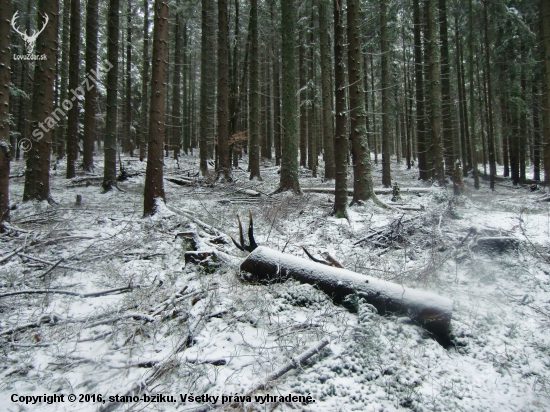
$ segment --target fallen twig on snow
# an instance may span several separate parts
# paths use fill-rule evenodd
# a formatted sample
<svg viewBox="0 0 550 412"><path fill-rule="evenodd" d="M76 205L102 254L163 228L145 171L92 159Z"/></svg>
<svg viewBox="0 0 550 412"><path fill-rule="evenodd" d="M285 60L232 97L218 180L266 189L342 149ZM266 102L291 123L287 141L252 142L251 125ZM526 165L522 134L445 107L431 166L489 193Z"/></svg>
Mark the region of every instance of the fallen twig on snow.
<svg viewBox="0 0 550 412"><path fill-rule="evenodd" d="M87 293L82 293L64 290L48 289L26 290L22 290L10 292L2 293L0 294L0 298L8 297L13 296L24 294L48 294L46 293L59 294L70 295L84 298L101 296L113 293L117 293L129 291L133 290L135 287L131 286L127 286L129 287L118 288L95 292Z"/></svg>

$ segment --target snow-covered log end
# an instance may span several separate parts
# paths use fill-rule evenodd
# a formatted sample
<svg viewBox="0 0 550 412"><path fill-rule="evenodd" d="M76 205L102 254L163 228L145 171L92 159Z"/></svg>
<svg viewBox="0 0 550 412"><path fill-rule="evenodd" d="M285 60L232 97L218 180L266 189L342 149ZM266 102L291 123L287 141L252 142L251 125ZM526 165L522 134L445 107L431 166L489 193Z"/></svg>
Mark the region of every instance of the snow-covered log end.
<svg viewBox="0 0 550 412"><path fill-rule="evenodd" d="M451 342L451 322L453 306L453 300L431 292L414 289L347 270L325 265L307 260L293 255L283 253L264 247L257 247L241 264L240 268L244 279L249 281L270 282L279 282L292 278L300 282L315 285L329 296L337 303L342 303L348 295L355 294L376 308L380 314L399 314L408 316L433 335L436 340L444 346L449 346Z"/></svg>

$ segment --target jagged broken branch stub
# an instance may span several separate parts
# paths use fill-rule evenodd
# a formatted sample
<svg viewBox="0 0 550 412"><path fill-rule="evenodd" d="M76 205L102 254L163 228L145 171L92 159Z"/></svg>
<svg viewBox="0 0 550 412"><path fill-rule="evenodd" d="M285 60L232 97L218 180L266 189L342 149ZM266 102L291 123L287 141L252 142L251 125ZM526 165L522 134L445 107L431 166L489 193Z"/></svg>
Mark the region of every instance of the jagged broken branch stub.
<svg viewBox="0 0 550 412"><path fill-rule="evenodd" d="M254 238L253 229L253 218L250 210L249 212L249 227L248 232L249 244L247 245L244 240L244 236L243 231L242 224L239 216L237 214L237 218L239 227L239 237L240 243L238 242L232 237L231 238L236 247L242 251L246 251L251 252L255 250L258 246Z"/></svg>

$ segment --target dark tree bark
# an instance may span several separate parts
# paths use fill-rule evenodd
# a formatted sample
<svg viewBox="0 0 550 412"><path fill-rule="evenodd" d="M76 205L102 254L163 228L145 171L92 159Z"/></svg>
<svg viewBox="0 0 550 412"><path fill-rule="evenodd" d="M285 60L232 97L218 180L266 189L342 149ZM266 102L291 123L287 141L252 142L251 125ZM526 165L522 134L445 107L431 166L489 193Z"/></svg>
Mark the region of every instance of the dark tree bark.
<svg viewBox="0 0 550 412"><path fill-rule="evenodd" d="M488 31L488 22L487 1L484 4L484 18L485 52L485 62L486 66L485 68L487 87L488 122L488 153L489 161L490 189L495 190L496 165L494 127L493 121L492 92L491 69L490 60L490 47Z"/></svg>
<svg viewBox="0 0 550 412"><path fill-rule="evenodd" d="M55 77L57 49L58 45L56 32L58 23L59 5L57 0L38 0L38 15L43 18L47 14L50 20L37 40L36 54L46 56L46 60L40 60L35 63L32 110L31 118L32 122L32 146L27 156L23 201L34 200L50 200L50 192L49 177L52 129L57 122L50 116L53 112L54 98L54 81Z"/></svg>
<svg viewBox="0 0 550 412"><path fill-rule="evenodd" d="M391 187L391 171L390 132L389 114L390 109L389 92L390 73L389 72L389 51L387 27L387 17L386 13L387 4L387 0L380 0L380 23L381 31L380 35L381 39L381 84L382 124L381 130L382 150L382 184L386 187Z"/></svg>
<svg viewBox="0 0 550 412"><path fill-rule="evenodd" d="M82 90L79 86L80 43L81 39L80 0L71 0L71 17L70 46L69 79L69 89L73 91ZM79 98L73 99L74 96L70 98L73 103L72 108L68 111L67 140L67 163L66 178L74 178L76 174L75 166L78 154L78 129L79 107Z"/></svg>
<svg viewBox="0 0 550 412"><path fill-rule="evenodd" d="M347 23L348 57L349 106L350 116L350 135L353 166L353 182L354 192L352 202L364 201L374 196L372 178L370 154L367 137L364 102L363 77L361 47L361 28L360 5L359 0L347 0Z"/></svg>
<svg viewBox="0 0 550 412"><path fill-rule="evenodd" d="M542 53L543 61L542 66L543 90L542 97L543 103L542 107L544 150L544 163L545 181L546 185L550 185L550 0L541 0L541 13Z"/></svg>
<svg viewBox="0 0 550 412"><path fill-rule="evenodd" d="M343 5L340 0L334 0L334 42L335 86L335 109L336 115L335 138L334 142L335 150L335 197L333 213L337 218L342 218L346 217L347 211L347 196L348 140L346 133L347 113L346 96L345 49L345 33L343 15Z"/></svg>
<svg viewBox="0 0 550 412"><path fill-rule="evenodd" d="M266 88L265 100L266 128L266 143L264 152L262 156L268 159L272 159L273 136L274 132L273 124L272 105L273 92L272 75L273 64L272 59L272 53L270 56L269 43L266 46L265 80Z"/></svg>
<svg viewBox="0 0 550 412"><path fill-rule="evenodd" d="M85 171L92 172L94 168L93 160L94 142L94 138L96 134L95 124L97 93L96 86L86 89L85 102L84 127L83 148L83 167ZM98 0L88 0L86 8L86 74L92 74L97 71L98 49L98 37L99 19L98 15L99 7Z"/></svg>
<svg viewBox="0 0 550 412"><path fill-rule="evenodd" d="M163 182L163 140L165 124L165 101L166 97L167 63L168 17L169 8L166 0L155 0L154 7L153 54L152 58L151 89L148 153L144 193L144 216L156 214L158 201L165 201L165 196Z"/></svg>
<svg viewBox="0 0 550 412"><path fill-rule="evenodd" d="M119 0L110 0L109 5L107 35L107 57L112 67L107 74L106 120L104 148L104 167L103 188L105 192L111 190L116 184L116 176L117 128L117 123L118 67L119 35Z"/></svg>
<svg viewBox="0 0 550 412"><path fill-rule="evenodd" d="M176 13L174 32L175 39L174 62L174 67L172 87L172 119L173 123L171 133L172 134L171 138L173 149L174 159L178 159L182 142L182 137L181 100L181 82L182 60L182 48L181 39L182 35L181 30L182 22L181 11L177 10Z"/></svg>
<svg viewBox="0 0 550 412"><path fill-rule="evenodd" d="M61 57L60 80L60 86L61 92L60 99L62 102L66 100L69 95L69 69L70 51L69 40L70 38L71 0L63 0L63 19L62 23L63 31L61 43ZM63 159L66 153L67 131L67 123L66 116L63 116L59 124L59 131L57 135L57 144L56 148L57 156L57 160Z"/></svg>
<svg viewBox="0 0 550 412"><path fill-rule="evenodd" d="M250 67L249 90L249 111L250 115L249 120L250 125L249 144L249 157L250 179L260 178L260 117L259 62L258 16L258 9L257 0L251 0L250 15Z"/></svg>
<svg viewBox="0 0 550 412"><path fill-rule="evenodd" d="M469 117L470 123L470 139L471 161L474 177L474 186L476 190L480 188L479 178L476 137L475 124L474 75L474 49L473 45L474 41L473 36L473 0L468 0L468 27L469 31L468 36L468 48L469 54L468 65L469 87L469 97L470 103L469 107L470 113Z"/></svg>
<svg viewBox="0 0 550 412"><path fill-rule="evenodd" d="M28 137L30 133L30 114L31 104L32 82L31 74L32 70L30 63L21 62L21 88L24 93L20 97L19 102L18 113L19 117L17 131L21 134L19 135ZM10 151L11 157L19 160L21 151L18 142L18 137L13 133L10 139L11 144ZM64 139L63 135L65 128L60 126L66 121L64 115L55 129L56 139L54 149L56 154L59 141ZM30 32L30 28L32 0L27 0L26 8L26 33ZM56 71L59 73L60 54L58 49L56 67ZM59 86L60 80L56 77L57 82L56 85ZM14 108L14 104L10 104L10 108ZM12 73L12 79L16 74ZM65 83L65 92L67 88ZM64 153L64 146L62 149Z"/></svg>
<svg viewBox="0 0 550 412"><path fill-rule="evenodd" d="M10 151L9 112L9 95L11 51L10 21L6 17L12 14L11 0L0 0L0 15L5 17L0 19L0 233L3 233L5 229L4 222L9 221L9 185L10 163L11 158Z"/></svg>
<svg viewBox="0 0 550 412"><path fill-rule="evenodd" d="M372 109L372 119L373 123L372 135L374 155L374 161L377 166L378 164L378 155L379 151L378 149L377 124L376 97L375 86L375 80L373 55L371 52L370 57L370 73L371 87Z"/></svg>
<svg viewBox="0 0 550 412"><path fill-rule="evenodd" d="M422 180L428 180L427 151L427 146L426 142L427 138L426 133L424 103L423 58L422 41L422 36L419 0L413 0L414 42L415 79L415 85L416 91L415 95L416 101L416 123L417 135L418 155L419 177Z"/></svg>
<svg viewBox="0 0 550 412"><path fill-rule="evenodd" d="M144 18L143 27L143 63L142 74L141 97L140 129L139 133L140 137L140 161L144 161L146 156L148 128L148 106L149 98L148 94L149 78L149 67L150 63L149 56L149 0L144 0L143 7Z"/></svg>
<svg viewBox="0 0 550 412"><path fill-rule="evenodd" d="M281 8L282 14L281 19L282 41L282 122L281 173L279 191L293 190L294 192L299 193L300 189L298 178L298 139L296 119L296 86L295 82L296 76L294 53L296 17L296 12L293 0L281 0Z"/></svg>
<svg viewBox="0 0 550 412"><path fill-rule="evenodd" d="M218 0L218 44L217 105L217 127L218 145L219 165L218 174L223 176L226 181L231 181L231 172L229 152L229 79L228 60L229 46L228 9L227 0Z"/></svg>
<svg viewBox="0 0 550 412"><path fill-rule="evenodd" d="M132 59L132 0L127 0L126 44L126 68L125 101L124 142L125 152L133 156L134 147L132 117L132 79L131 75Z"/></svg>
<svg viewBox="0 0 550 412"><path fill-rule="evenodd" d="M333 180L335 176L334 149L334 135L332 105L333 97L331 85L331 69L330 34L328 22L328 4L327 0L318 0L319 14L319 28L321 71L322 103L322 112L324 147L324 159L325 163L324 180Z"/></svg>
<svg viewBox="0 0 550 412"><path fill-rule="evenodd" d="M430 105L429 109L430 115L431 147L431 154L434 178L441 186L445 186L445 177L443 159L441 136L441 96L440 85L439 62L439 53L437 41L437 21L435 4L435 0L426 0L427 39L427 43L428 47L426 60L429 67L429 75Z"/></svg>
<svg viewBox="0 0 550 412"><path fill-rule="evenodd" d="M537 82L535 80L532 84L533 112L533 176L533 180L540 181L541 179L541 148L542 144L541 131L540 117L539 106L541 103L539 91Z"/></svg>
<svg viewBox="0 0 550 412"><path fill-rule="evenodd" d="M441 66L441 110L442 124L441 137L444 150L443 154L445 165L445 174L452 177L454 170L454 150L453 145L456 139L452 123L451 109L452 105L451 100L450 72L449 49L448 31L447 10L447 4L446 0L439 0L440 41L441 43L441 56L440 60Z"/></svg>
<svg viewBox="0 0 550 412"><path fill-rule="evenodd" d="M308 133L307 137L308 147L308 167L312 172L312 177L317 177L317 159L318 155L317 144L317 134L315 130L315 91L316 87L315 78L315 64L316 64L314 51L315 47L314 28L313 24L314 24L313 6L314 0L311 0L311 16L309 30L309 45L308 86L307 90L308 102L307 110L308 128L307 126Z"/></svg>
<svg viewBox="0 0 550 412"><path fill-rule="evenodd" d="M519 178L520 182L524 182L526 178L526 155L527 135L527 115L525 105L526 107L526 95L527 69L524 62L526 55L525 45L523 40L521 40L520 53L520 68L521 72L520 79L520 99L523 103L518 107L519 111L519 128L518 141L519 157L518 155L519 163Z"/></svg>
<svg viewBox="0 0 550 412"><path fill-rule="evenodd" d="M274 0L271 3L270 14L271 12L271 19L273 30L273 36L271 44L271 47L273 59L273 69L272 73L273 77L272 81L273 85L273 125L274 131L273 135L275 150L276 165L279 166L281 162L281 139L282 135L281 130L281 109L280 86L280 62L276 40L275 31L276 26L275 7L276 1Z"/></svg>
<svg viewBox="0 0 550 412"><path fill-rule="evenodd" d="M472 168L471 160L472 160L471 154L471 150L470 129L469 124L470 118L468 112L466 93L465 69L463 51L462 46L460 49L461 53L459 65L460 65L460 71L461 77L459 86L462 90L462 99L460 103L462 106L463 117L464 123L464 148L466 155L466 162L463 166L464 169L463 174L465 178L468 174L468 169Z"/></svg>
<svg viewBox="0 0 550 412"><path fill-rule="evenodd" d="M231 79L230 90L230 132L231 140L233 140L233 136L238 132L238 95L239 93L238 84L239 51L239 0L235 0L235 14L234 37L234 43L232 55ZM232 154L233 167L238 168L238 149L237 145L234 141L230 147L230 157Z"/></svg>
<svg viewBox="0 0 550 412"><path fill-rule="evenodd" d="M299 48L299 114L300 132L299 130L300 138L299 137L300 144L300 166L307 167L307 92L307 66L305 61L306 59L305 55L306 53L304 41L300 41ZM300 38L305 38L305 31L302 27Z"/></svg>
<svg viewBox="0 0 550 412"><path fill-rule="evenodd" d="M214 102L215 66L215 61L212 57L215 52L215 44L213 40L214 35L214 25L213 18L215 7L214 0L202 0L201 41L201 72L200 95L200 110L199 145L200 169L203 174L207 172L208 166L207 162L209 151L209 143L208 134L210 129L209 124L215 106Z"/></svg>
<svg viewBox="0 0 550 412"><path fill-rule="evenodd" d="M187 20L184 22L183 29L183 45L182 68L183 72L182 81L183 97L181 117L181 121L182 125L181 129L182 137L181 141L183 153L188 154L191 147L190 128L191 117L189 113L191 105L190 98L190 86L191 69L189 47L189 33Z"/></svg>

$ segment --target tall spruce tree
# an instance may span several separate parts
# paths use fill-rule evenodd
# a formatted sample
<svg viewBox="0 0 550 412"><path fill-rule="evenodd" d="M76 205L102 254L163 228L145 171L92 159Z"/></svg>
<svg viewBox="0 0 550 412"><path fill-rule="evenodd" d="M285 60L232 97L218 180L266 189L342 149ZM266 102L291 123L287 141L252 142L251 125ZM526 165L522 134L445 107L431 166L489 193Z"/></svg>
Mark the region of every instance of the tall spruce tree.
<svg viewBox="0 0 550 412"><path fill-rule="evenodd" d="M38 0L38 23L42 25L47 14L49 20L37 40L36 53L40 55L46 55L46 60L36 60L34 74L33 95L31 121L32 121L31 134L33 139L31 148L27 156L23 201L34 200L50 200L50 184L49 177L52 136L52 130L56 122L51 116L54 110L54 87L57 51L58 44L57 39L57 30L59 10L58 0ZM66 111L69 107L63 107Z"/></svg>
<svg viewBox="0 0 550 412"><path fill-rule="evenodd" d="M9 105L10 66L11 56L11 48L10 23L8 18L0 18L0 233L4 233L5 227L4 222L9 221L9 185L10 163L11 157L10 150ZM11 0L0 0L0 16L8 16L12 13L11 6Z"/></svg>
<svg viewBox="0 0 550 412"><path fill-rule="evenodd" d="M352 203L369 199L374 195L373 189L370 154L368 146L366 126L366 115L364 105L363 75L361 47L361 37L360 0L347 0L347 23L348 57L349 104L350 120L350 136L353 166L353 185L354 189Z"/></svg>
<svg viewBox="0 0 550 412"><path fill-rule="evenodd" d="M335 176L334 149L334 133L332 108L333 94L331 83L332 71L330 41L330 34L328 20L329 5L328 0L318 0L320 53L321 75L322 107L322 113L324 158L325 165L324 176L324 180L333 180Z"/></svg>
<svg viewBox="0 0 550 412"><path fill-rule="evenodd" d="M80 48L81 34L80 7L80 0L71 0L71 12L70 51L69 74L69 90L76 91L79 85ZM67 141L67 161L66 178L74 178L76 174L75 166L78 154L78 131L79 109L79 98L73 99L73 106L68 112Z"/></svg>
<svg viewBox="0 0 550 412"><path fill-rule="evenodd" d="M336 217L343 218L347 216L347 196L348 140L346 133L347 119L346 89L345 52L345 38L344 15L343 4L341 0L333 0L334 18L334 51L335 81L334 85L335 91L335 104L336 120L334 146L335 148L335 197L333 213Z"/></svg>
<svg viewBox="0 0 550 412"><path fill-rule="evenodd" d="M251 0L250 15L250 67L249 90L249 122L250 126L249 143L249 157L250 179L260 178L260 115L259 64L259 50L258 27L258 7L257 0Z"/></svg>
<svg viewBox="0 0 550 412"><path fill-rule="evenodd" d="M300 192L300 188L298 178L298 140L296 116L296 72L294 51L296 19L296 12L293 0L281 0L281 7L282 51L281 55L282 61L282 136L281 149L282 153L281 162L281 173L280 178L279 191L292 190L297 193Z"/></svg>
<svg viewBox="0 0 550 412"><path fill-rule="evenodd" d="M157 211L157 201L165 201L165 195L163 181L163 141L165 125L165 103L166 99L167 59L168 21L169 9L167 0L155 0L154 7L154 14L153 47L151 82L151 94L147 164L146 171L144 193L144 216L154 215Z"/></svg>
<svg viewBox="0 0 550 412"><path fill-rule="evenodd" d="M219 167L218 174L224 177L225 181L231 181L231 169L229 153L229 71L228 67L229 61L228 57L229 51L229 39L228 10L227 0L218 0L218 45L217 102L217 129L218 145Z"/></svg>
<svg viewBox="0 0 550 412"><path fill-rule="evenodd" d="M119 25L119 0L110 0L109 5L107 27L107 58L112 67L107 74L106 118L104 149L104 165L103 188L105 192L110 191L116 184L116 171L117 137L118 77Z"/></svg>
<svg viewBox="0 0 550 412"><path fill-rule="evenodd" d="M386 187L391 187L391 176L390 127L390 99L389 92L390 85L389 58L390 60L389 51L387 23L387 0L380 0L380 24L381 30L380 34L381 48L381 83L382 123L381 131L382 147L382 184Z"/></svg>
<svg viewBox="0 0 550 412"><path fill-rule="evenodd" d="M85 102L84 127L83 146L83 167L85 171L92 172L94 168L93 159L94 143L94 139L96 135L95 122L97 98L97 87L92 87L86 89ZM87 74L97 72L98 50L99 11L98 0L87 0L86 11L86 67L85 69Z"/></svg>

